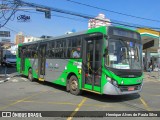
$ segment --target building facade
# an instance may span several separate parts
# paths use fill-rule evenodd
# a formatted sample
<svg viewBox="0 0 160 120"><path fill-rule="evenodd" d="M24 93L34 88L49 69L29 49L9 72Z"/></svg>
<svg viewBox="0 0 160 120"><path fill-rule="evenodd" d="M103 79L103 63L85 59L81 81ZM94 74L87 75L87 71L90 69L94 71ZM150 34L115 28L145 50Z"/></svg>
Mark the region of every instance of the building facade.
<svg viewBox="0 0 160 120"><path fill-rule="evenodd" d="M111 24L111 23L110 19L105 18L105 15L100 13L97 17L94 18L96 19L90 19L88 23L88 29L93 28L99 27L102 26L110 26Z"/></svg>
<svg viewBox="0 0 160 120"><path fill-rule="evenodd" d="M38 37L29 36L25 36L24 41L24 43L33 42L38 40L42 40L42 38Z"/></svg>
<svg viewBox="0 0 160 120"><path fill-rule="evenodd" d="M15 44L17 45L24 42L24 39L25 37L22 32L19 32L15 37Z"/></svg>

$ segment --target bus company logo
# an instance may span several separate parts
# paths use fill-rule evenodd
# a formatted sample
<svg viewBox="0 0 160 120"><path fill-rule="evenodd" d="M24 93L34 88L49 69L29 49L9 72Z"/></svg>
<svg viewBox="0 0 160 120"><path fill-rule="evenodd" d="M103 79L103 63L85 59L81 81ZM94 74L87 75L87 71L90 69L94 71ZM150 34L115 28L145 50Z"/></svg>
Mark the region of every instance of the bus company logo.
<svg viewBox="0 0 160 120"><path fill-rule="evenodd" d="M20 15L17 17L17 21L20 22L30 22L30 16L24 15Z"/></svg>
<svg viewBox="0 0 160 120"><path fill-rule="evenodd" d="M136 76L134 75L128 75L128 77L132 78Z"/></svg>

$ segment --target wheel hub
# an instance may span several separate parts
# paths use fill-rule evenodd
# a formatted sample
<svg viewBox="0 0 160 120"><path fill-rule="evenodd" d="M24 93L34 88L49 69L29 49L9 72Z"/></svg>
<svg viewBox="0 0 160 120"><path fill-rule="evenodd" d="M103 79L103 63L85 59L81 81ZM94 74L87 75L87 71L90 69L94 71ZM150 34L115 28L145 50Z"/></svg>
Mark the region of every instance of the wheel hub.
<svg viewBox="0 0 160 120"><path fill-rule="evenodd" d="M76 90L78 85L76 80L72 80L71 84L71 88L72 90Z"/></svg>

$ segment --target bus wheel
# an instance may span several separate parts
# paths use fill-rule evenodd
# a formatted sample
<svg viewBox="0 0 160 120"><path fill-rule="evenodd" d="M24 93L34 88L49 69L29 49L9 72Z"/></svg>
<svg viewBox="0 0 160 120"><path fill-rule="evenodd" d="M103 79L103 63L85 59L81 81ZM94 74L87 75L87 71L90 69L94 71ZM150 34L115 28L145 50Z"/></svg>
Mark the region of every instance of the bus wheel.
<svg viewBox="0 0 160 120"><path fill-rule="evenodd" d="M28 79L32 82L33 82L32 69L29 69L28 74Z"/></svg>
<svg viewBox="0 0 160 120"><path fill-rule="evenodd" d="M78 80L76 76L71 76L69 80L69 86L71 95L72 94L77 95L81 94L81 90L79 88Z"/></svg>

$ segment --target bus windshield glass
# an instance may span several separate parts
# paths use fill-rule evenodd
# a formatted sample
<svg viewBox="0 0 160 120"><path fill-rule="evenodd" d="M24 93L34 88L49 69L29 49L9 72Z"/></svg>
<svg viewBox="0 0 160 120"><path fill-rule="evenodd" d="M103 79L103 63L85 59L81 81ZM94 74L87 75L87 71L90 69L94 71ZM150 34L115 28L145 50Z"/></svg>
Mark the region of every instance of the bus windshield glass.
<svg viewBox="0 0 160 120"><path fill-rule="evenodd" d="M107 58L108 58L107 62L107 66L112 68L119 69L141 69L142 59L142 57L140 53L142 52L141 50L142 48L140 47L142 47L140 43L133 42L131 41L127 41L120 39L119 40L115 39L109 39L108 53Z"/></svg>

